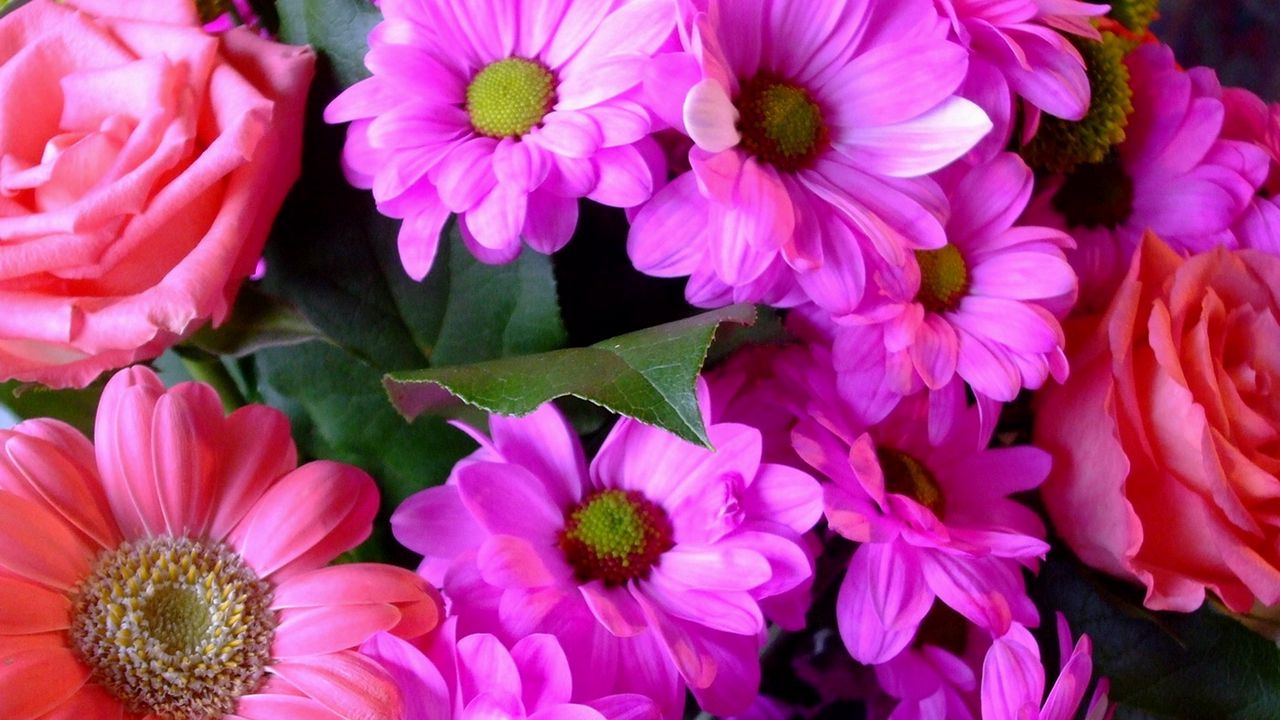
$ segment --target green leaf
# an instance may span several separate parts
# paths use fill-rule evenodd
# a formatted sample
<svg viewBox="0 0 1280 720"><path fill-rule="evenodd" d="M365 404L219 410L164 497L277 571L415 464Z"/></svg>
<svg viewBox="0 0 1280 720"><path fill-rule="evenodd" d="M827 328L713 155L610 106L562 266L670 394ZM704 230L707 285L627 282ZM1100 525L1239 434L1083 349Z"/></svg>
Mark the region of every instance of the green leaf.
<svg viewBox="0 0 1280 720"><path fill-rule="evenodd" d="M1045 563L1033 589L1042 607L1063 612L1075 634L1086 633L1092 638L1095 674L1111 678L1110 698L1123 706L1117 717L1160 720L1195 717L1245 720L1280 717L1280 648L1208 606L1189 614L1148 611L1141 606L1141 593L1114 580L1094 575L1058 552Z"/></svg>
<svg viewBox="0 0 1280 720"><path fill-rule="evenodd" d="M0 404L7 408L18 420L45 417L61 420L75 427L91 437L98 403L107 379L103 378L86 388L73 390L54 390L38 384L13 381L0 384Z"/></svg>
<svg viewBox="0 0 1280 720"><path fill-rule="evenodd" d="M383 381L394 404L408 419L457 405L459 400L493 414L524 415L556 397L574 396L667 430L688 441L711 447L696 401L696 380L718 326L725 322L749 325L755 320L755 308L749 305L735 305L680 321L624 335L591 346L459 366L389 374Z"/></svg>
<svg viewBox="0 0 1280 720"><path fill-rule="evenodd" d="M241 357L266 348L288 346L323 338L318 330L293 306L264 292L250 283L240 290L231 316L217 329L208 324L185 342L210 354Z"/></svg>
<svg viewBox="0 0 1280 720"><path fill-rule="evenodd" d="M323 56L329 60L336 78L342 87L347 87L370 75L362 61L368 49L367 39L369 32L382 18L380 11L368 0L278 0L276 5L280 21L280 37L285 42L293 44L310 44Z"/></svg>

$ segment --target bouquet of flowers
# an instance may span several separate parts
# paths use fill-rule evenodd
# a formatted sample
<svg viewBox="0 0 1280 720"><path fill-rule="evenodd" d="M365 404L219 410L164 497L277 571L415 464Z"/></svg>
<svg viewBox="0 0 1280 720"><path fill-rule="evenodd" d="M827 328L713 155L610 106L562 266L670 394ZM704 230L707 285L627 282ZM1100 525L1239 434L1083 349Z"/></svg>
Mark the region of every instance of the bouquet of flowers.
<svg viewBox="0 0 1280 720"><path fill-rule="evenodd" d="M143 0L0 1L0 400L8 417L0 431L0 720L579 720L706 717L982 720L1280 717L1280 143L1280 108L1200 67L1183 67L1153 29L1153 0Z"/></svg>

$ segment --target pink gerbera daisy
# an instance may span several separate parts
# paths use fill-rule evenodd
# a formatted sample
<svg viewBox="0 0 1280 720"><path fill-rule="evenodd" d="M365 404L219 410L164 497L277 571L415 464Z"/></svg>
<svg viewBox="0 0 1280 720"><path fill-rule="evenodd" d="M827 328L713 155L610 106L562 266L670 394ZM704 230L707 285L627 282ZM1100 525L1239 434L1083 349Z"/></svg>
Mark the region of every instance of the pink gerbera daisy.
<svg viewBox="0 0 1280 720"><path fill-rule="evenodd" d="M1170 47L1146 43L1125 57L1131 79L1133 110L1125 130L1125 140L1101 163L1081 165L1066 177L1050 180L1028 209L1026 221L1065 229L1077 240L1077 249L1066 254L1080 278L1082 308L1095 311L1108 303L1143 235L1150 229L1180 252L1197 252L1216 246L1236 247L1238 241L1231 228L1245 212L1267 174L1268 156L1252 143L1220 138L1224 117L1222 91L1214 72L1207 68L1181 69L1176 63Z"/></svg>
<svg viewBox="0 0 1280 720"><path fill-rule="evenodd" d="M995 634L1004 634L1012 621L1034 624L1038 616L1025 591L1020 568L1047 553L1043 524L1034 513L1007 496L1038 487L1049 471L1049 455L1033 447L977 449L977 409L964 406L963 395L952 394L953 407L931 409L946 416L941 437L935 443L925 432L930 399L922 394L904 400L885 420L865 433L804 422L793 433L797 453L830 481L825 487L825 512L831 530L861 544L853 556L837 600L837 626L849 652L857 661L873 664L892 659L912 641L936 597L974 623Z"/></svg>
<svg viewBox="0 0 1280 720"><path fill-rule="evenodd" d="M1088 20L1107 13L1107 5L1067 0L936 0L940 12L951 19L956 38L971 51L969 71L961 92L982 106L996 127L979 145L979 157L988 158L1008 147L1017 118L1018 100L1023 101L1023 142L1034 134L1041 111L1060 118L1076 121L1084 117L1090 105L1090 90L1083 57L1062 32L1096 40L1102 37Z"/></svg>
<svg viewBox="0 0 1280 720"><path fill-rule="evenodd" d="M921 178L967 152L991 129L991 122L976 105L955 95L967 68L965 49L946 39L947 27L928 0L817 2L810 0L711 0L681 28L685 52L662 57L646 87L654 111L693 140L689 170L664 187L637 215L627 245L637 269L658 276L691 276L686 294L693 303L706 306L749 300L795 306L807 296L834 310L852 307L863 293L863 248L869 244L895 262L909 249L940 247L945 241L940 219L946 204L932 181Z"/></svg>
<svg viewBox="0 0 1280 720"><path fill-rule="evenodd" d="M553 406L545 405L527 418L490 418L491 438L474 433L482 448L455 468L448 485L411 496L392 516L398 540L432 560L445 562L443 586L462 622L473 612L496 608L496 624L514 639L530 632L547 632L560 637L584 698L619 692L637 692L654 697L671 717L678 716L686 683L707 711L721 716L746 709L757 692L760 668L757 656L765 625L759 601L797 588L813 571L799 537L813 526L821 514L820 488L810 476L792 468L760 462L761 438L755 428L729 423L713 423L707 428L715 453L688 443L666 432L624 418L614 427L588 469L576 436ZM493 590L489 594L459 585L479 583ZM702 393L704 418L710 401Z"/></svg>
<svg viewBox="0 0 1280 720"><path fill-rule="evenodd" d="M944 387L958 374L977 394L998 401L1011 401L1022 388L1039 388L1050 375L1061 381L1067 374L1062 327L1050 308L1065 309L1074 298L1077 280L1061 249L1071 245L1071 237L1055 229L1013 225L1030 198L1035 179L1030 169L1016 155L1006 153L968 169L956 166L942 175L951 203L951 216L946 227L950 244L936 250L918 251L904 273L882 262L875 275L879 292L870 294L849 323L882 325L887 366L903 370L889 373L903 395L914 390L917 376L932 391ZM866 353L858 348L868 335L862 328L836 336L835 355Z"/></svg>
<svg viewBox="0 0 1280 720"><path fill-rule="evenodd" d="M386 19L372 30L365 63L374 75L350 87L325 110L328 123L351 122L343 161L352 184L372 189L381 213L404 219L399 236L400 256L409 275L420 280L430 270L443 226L451 213L459 214L462 238L481 261L501 263L517 257L522 239L539 252L552 253L569 240L577 221L577 198L586 197L608 205L630 207L648 200L656 182L643 148L636 144L650 133L649 113L633 97L650 58L674 33L677 0L571 0L467 2L452 0L387 0L380 5Z"/></svg>
<svg viewBox="0 0 1280 720"><path fill-rule="evenodd" d="M190 382L167 391L152 371L136 367L115 375L103 392L93 444L67 425L49 420L28 421L0 435L0 666L0 717L10 720L83 717L95 720L155 718L269 720L290 717L361 719L394 716L398 699L390 677L354 649L374 633L387 631L410 638L430 631L439 619L439 600L418 576L398 568L370 564L324 565L368 536L379 498L372 479L353 467L321 461L299 467L284 415L264 406L248 406L226 417L212 388Z"/></svg>
<svg viewBox="0 0 1280 720"><path fill-rule="evenodd" d="M389 633L378 633L360 648L364 654L378 661L392 675L400 689L407 720L447 719L470 720L481 716L517 720L660 720L658 708L650 698L635 694L610 695L578 703L572 703L574 680L566 655L555 636L537 633L528 635L508 647L493 634L479 633L458 637L456 618L449 618L430 638L425 650Z"/></svg>

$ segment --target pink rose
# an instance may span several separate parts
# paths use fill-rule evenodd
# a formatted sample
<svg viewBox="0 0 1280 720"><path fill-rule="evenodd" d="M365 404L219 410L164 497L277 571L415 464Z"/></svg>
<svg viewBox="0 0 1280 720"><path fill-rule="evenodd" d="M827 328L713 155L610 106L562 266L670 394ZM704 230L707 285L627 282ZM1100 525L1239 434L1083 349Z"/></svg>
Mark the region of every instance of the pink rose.
<svg viewBox="0 0 1280 720"><path fill-rule="evenodd" d="M1249 609L1256 600L1269 605L1280 602L1280 344L1280 258L1252 250L1229 251L1221 248L1184 260L1153 235L1147 235L1111 305L1101 317L1085 318L1067 329L1072 374L1065 385L1044 390L1037 413L1036 442L1054 455L1054 470L1041 491L1058 532L1087 564L1146 585L1149 608L1190 611L1201 605L1208 588L1236 612Z"/></svg>
<svg viewBox="0 0 1280 720"><path fill-rule="evenodd" d="M309 49L276 44L241 28L216 36L204 32L191 0L65 0L36 0L0 19L0 379L17 378L62 387L88 385L101 371L155 356L209 319L224 320L242 280L253 270L277 210L300 171L302 117L315 57Z"/></svg>

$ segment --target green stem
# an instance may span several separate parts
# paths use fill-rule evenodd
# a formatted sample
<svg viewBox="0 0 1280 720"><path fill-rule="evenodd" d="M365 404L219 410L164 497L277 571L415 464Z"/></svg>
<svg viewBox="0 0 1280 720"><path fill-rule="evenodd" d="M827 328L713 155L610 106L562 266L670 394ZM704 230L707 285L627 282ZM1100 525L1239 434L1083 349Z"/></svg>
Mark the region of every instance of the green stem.
<svg viewBox="0 0 1280 720"><path fill-rule="evenodd" d="M183 355L179 355L184 366L193 379L210 385L218 394L226 411L231 412L248 404L238 385L220 358L199 359Z"/></svg>

